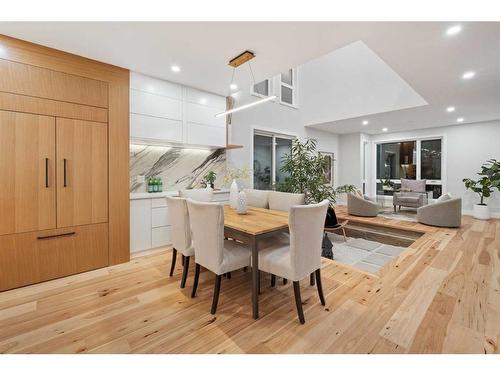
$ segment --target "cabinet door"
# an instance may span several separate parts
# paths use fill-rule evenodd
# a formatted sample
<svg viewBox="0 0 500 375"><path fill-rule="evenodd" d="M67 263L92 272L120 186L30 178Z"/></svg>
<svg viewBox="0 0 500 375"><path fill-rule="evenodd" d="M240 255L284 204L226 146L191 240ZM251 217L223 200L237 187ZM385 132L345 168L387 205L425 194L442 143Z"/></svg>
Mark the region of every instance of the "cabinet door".
<svg viewBox="0 0 500 375"><path fill-rule="evenodd" d="M55 161L55 118L53 117L5 111L0 111L0 235L56 228L56 214Z"/></svg>
<svg viewBox="0 0 500 375"><path fill-rule="evenodd" d="M31 284L107 266L108 262L108 223L89 225L50 230L38 232L30 232L0 236L0 291Z"/></svg>
<svg viewBox="0 0 500 375"><path fill-rule="evenodd" d="M78 120L56 118L57 187L57 227L61 227L108 222L108 143L107 124Z"/></svg>

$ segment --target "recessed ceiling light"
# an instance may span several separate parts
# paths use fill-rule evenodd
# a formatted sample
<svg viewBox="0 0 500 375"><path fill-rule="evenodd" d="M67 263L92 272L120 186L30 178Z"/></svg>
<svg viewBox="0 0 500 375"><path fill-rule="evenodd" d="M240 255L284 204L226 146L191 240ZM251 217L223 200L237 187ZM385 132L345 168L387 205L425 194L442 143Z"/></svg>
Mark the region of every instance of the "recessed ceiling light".
<svg viewBox="0 0 500 375"><path fill-rule="evenodd" d="M362 125L368 125L369 121L367 120L363 120L362 123Z"/></svg>
<svg viewBox="0 0 500 375"><path fill-rule="evenodd" d="M172 71L178 73L176 72L180 72L180 70L181 70L179 66L175 65L172 65L171 68Z"/></svg>
<svg viewBox="0 0 500 375"><path fill-rule="evenodd" d="M236 84L232 83L230 85L230 89L234 91L238 89L238 86Z"/></svg>
<svg viewBox="0 0 500 375"><path fill-rule="evenodd" d="M207 104L207 99L205 98L201 98L200 101L201 104Z"/></svg>
<svg viewBox="0 0 500 375"><path fill-rule="evenodd" d="M450 36L458 34L462 29L463 28L459 25L455 25L451 27L450 27L446 30L446 34Z"/></svg>
<svg viewBox="0 0 500 375"><path fill-rule="evenodd" d="M467 71L469 72L465 72L462 76L462 78L468 80L468 79L472 79L475 75L475 72L473 71Z"/></svg>
<svg viewBox="0 0 500 375"><path fill-rule="evenodd" d="M387 132L388 130L388 128L382 128L383 133L384 132Z"/></svg>
<svg viewBox="0 0 500 375"><path fill-rule="evenodd" d="M464 118L463 117L459 117L459 119L458 117L456 121L459 123L463 122L464 120Z"/></svg>
<svg viewBox="0 0 500 375"><path fill-rule="evenodd" d="M453 112L455 111L455 107L451 106L449 107L447 107L446 110L448 112Z"/></svg>

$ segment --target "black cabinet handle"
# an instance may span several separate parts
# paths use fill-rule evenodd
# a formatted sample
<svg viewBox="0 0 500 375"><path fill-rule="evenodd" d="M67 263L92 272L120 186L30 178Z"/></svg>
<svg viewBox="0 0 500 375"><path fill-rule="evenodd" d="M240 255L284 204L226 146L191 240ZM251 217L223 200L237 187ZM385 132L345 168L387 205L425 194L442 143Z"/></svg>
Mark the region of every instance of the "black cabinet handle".
<svg viewBox="0 0 500 375"><path fill-rule="evenodd" d="M45 158L45 187L48 188L49 186L49 170L48 172L49 164L49 159L47 158Z"/></svg>
<svg viewBox="0 0 500 375"><path fill-rule="evenodd" d="M64 158L63 161L63 171L64 175L63 180L63 186L66 187L67 187L67 159Z"/></svg>
<svg viewBox="0 0 500 375"><path fill-rule="evenodd" d="M43 239L47 239L59 237L75 235L77 233L73 231L71 232L69 232L60 234L41 236L37 236L38 241L39 240Z"/></svg>

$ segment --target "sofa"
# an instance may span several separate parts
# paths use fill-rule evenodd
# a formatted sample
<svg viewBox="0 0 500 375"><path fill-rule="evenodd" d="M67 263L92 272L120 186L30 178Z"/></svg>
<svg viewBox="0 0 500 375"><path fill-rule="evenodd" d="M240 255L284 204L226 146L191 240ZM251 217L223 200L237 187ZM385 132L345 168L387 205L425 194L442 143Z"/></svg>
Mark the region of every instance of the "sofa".
<svg viewBox="0 0 500 375"><path fill-rule="evenodd" d="M401 206L417 208L427 205L428 202L426 190L426 180L415 180L405 179L401 178L401 187L400 191L393 194L393 200L394 212L396 212L396 208L398 205L400 209Z"/></svg>
<svg viewBox="0 0 500 375"><path fill-rule="evenodd" d="M356 193L347 193L347 208L348 214L356 216L369 217L373 217L377 216L380 208L378 204L367 199L361 195Z"/></svg>
<svg viewBox="0 0 500 375"><path fill-rule="evenodd" d="M441 201L421 207L417 209L417 221L420 223L433 226L444 227L461 227L462 211L462 198L455 198Z"/></svg>

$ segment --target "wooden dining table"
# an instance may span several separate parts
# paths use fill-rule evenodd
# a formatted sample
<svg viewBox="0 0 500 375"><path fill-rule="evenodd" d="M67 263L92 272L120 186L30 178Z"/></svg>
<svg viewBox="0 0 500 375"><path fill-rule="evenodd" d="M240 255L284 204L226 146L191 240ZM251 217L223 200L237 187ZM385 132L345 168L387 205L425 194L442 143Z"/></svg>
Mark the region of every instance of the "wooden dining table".
<svg viewBox="0 0 500 375"><path fill-rule="evenodd" d="M259 299L259 270L258 266L259 246L259 240L276 234L282 232L288 232L289 228L288 223L288 212L272 210L260 208L249 207L246 214L238 214L236 210L225 204L224 209L224 233L226 237L238 240L246 244L251 248L252 254L252 304L253 318L258 320L259 316L258 297Z"/></svg>

